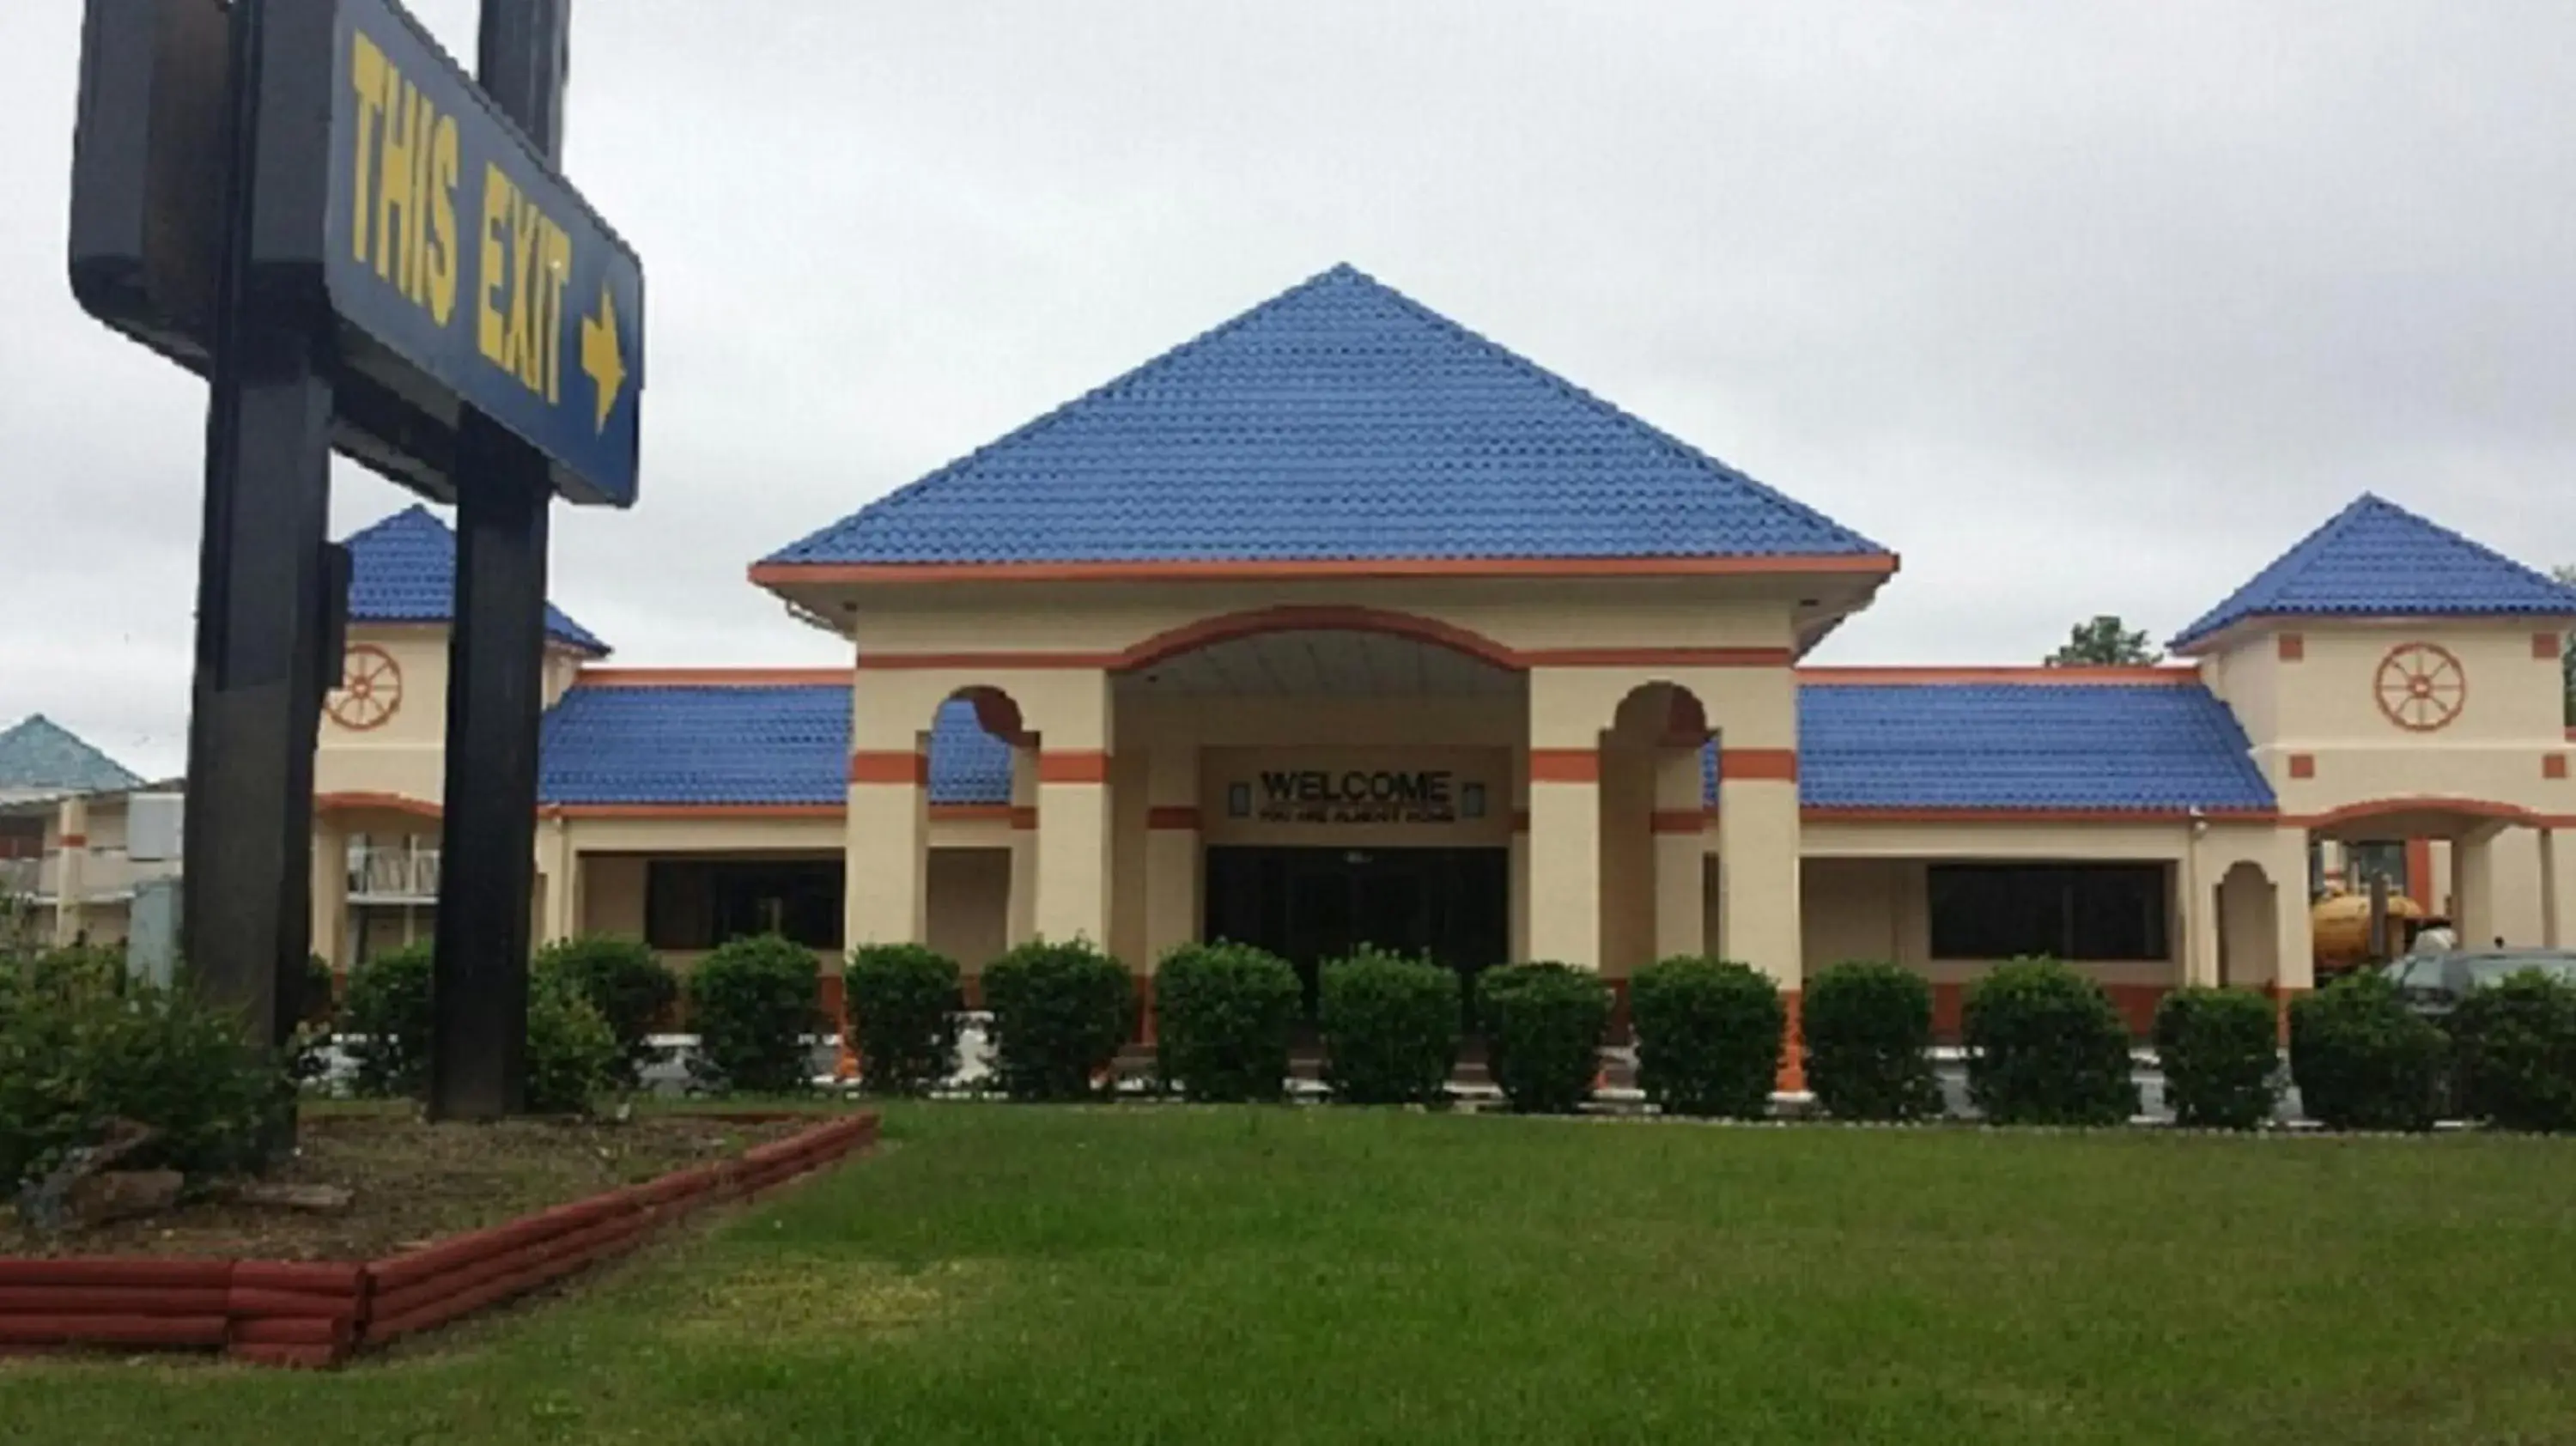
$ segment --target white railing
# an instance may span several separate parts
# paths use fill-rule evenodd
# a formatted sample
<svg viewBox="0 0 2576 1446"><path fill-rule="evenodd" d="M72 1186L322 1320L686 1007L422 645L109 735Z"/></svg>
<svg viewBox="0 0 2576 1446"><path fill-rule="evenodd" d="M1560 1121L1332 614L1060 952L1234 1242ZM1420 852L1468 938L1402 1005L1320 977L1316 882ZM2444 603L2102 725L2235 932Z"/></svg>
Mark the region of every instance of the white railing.
<svg viewBox="0 0 2576 1446"><path fill-rule="evenodd" d="M434 848L389 848L357 848L350 852L348 892L352 898L429 901L438 897L440 877L440 853Z"/></svg>

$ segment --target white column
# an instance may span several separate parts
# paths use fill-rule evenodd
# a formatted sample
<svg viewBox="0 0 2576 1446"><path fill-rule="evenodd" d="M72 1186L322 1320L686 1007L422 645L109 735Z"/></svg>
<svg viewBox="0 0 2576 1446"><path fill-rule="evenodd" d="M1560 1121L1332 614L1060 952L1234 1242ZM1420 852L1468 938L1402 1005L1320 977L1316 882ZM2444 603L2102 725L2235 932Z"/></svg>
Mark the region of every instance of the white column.
<svg viewBox="0 0 2576 1446"><path fill-rule="evenodd" d="M558 817L548 820L539 840L545 855L546 893L541 943L563 942L578 936L582 931L581 863L573 843L570 821Z"/></svg>
<svg viewBox="0 0 2576 1446"><path fill-rule="evenodd" d="M2306 837L2304 829L2280 829L2275 848L2275 872L2291 870L2279 876L2275 897L2275 984L2283 995L2310 990L2314 984L2314 952L2311 909L2306 887Z"/></svg>
<svg viewBox="0 0 2576 1446"><path fill-rule="evenodd" d="M1590 746L1533 744L1529 757L1530 827L1527 846L1530 887L1528 938L1531 957L1597 970L1600 951L1600 868L1599 749L1596 741Z"/></svg>
<svg viewBox="0 0 2576 1446"><path fill-rule="evenodd" d="M89 843L87 838L88 812L86 799L75 795L62 800L57 809L58 850L55 883L56 899L54 941L57 947L69 947L78 942L84 927Z"/></svg>
<svg viewBox="0 0 2576 1446"><path fill-rule="evenodd" d="M1062 942L1083 938L1104 951L1110 947L1109 919L1112 845L1109 777L1112 746L1109 684L1106 673L1089 673L1067 679L1051 691L1050 706L1036 720L1042 743L1038 767L1039 818L1034 922L1037 937Z"/></svg>
<svg viewBox="0 0 2576 1446"><path fill-rule="evenodd" d="M1129 962L1136 971L1152 975L1166 952L1197 939L1201 931L1201 837L1199 755L1195 743L1173 740L1157 743L1147 757L1146 958Z"/></svg>
<svg viewBox="0 0 2576 1446"><path fill-rule="evenodd" d="M1039 810L1039 753L1034 745L1017 745L1012 748L1010 799L1010 871L1005 932L1006 947L1015 948L1030 941L1035 935Z"/></svg>
<svg viewBox="0 0 2576 1446"><path fill-rule="evenodd" d="M2538 849L2540 867L2543 945L2552 949L2566 947L2571 934L2576 932L2576 847L2563 846L2557 837L2561 829L2539 830Z"/></svg>
<svg viewBox="0 0 2576 1446"><path fill-rule="evenodd" d="M845 841L845 945L924 942L927 936L926 822L927 762L916 737L908 747L861 747L851 758ZM889 739L871 738L880 746Z"/></svg>
<svg viewBox="0 0 2576 1446"><path fill-rule="evenodd" d="M2454 922L2460 945L2475 949L2492 944L2499 933L2497 912L2495 907L2493 843L2498 830L2485 828L2454 840L2452 851L2452 890L2454 898Z"/></svg>
<svg viewBox="0 0 2576 1446"><path fill-rule="evenodd" d="M1704 881L1707 844L1701 753L1697 746L1658 749L1653 827L1654 887L1654 953L1657 960L1705 953L1706 903Z"/></svg>
<svg viewBox="0 0 2576 1446"><path fill-rule="evenodd" d="M1527 962L1533 958L1530 948L1530 868L1528 750L1524 745L1513 749L1508 784L1510 829L1507 860L1508 922L1508 953L1511 963Z"/></svg>
<svg viewBox="0 0 2576 1446"><path fill-rule="evenodd" d="M310 949L336 971L346 971L353 964L347 945L348 923L348 838L346 826L330 818L317 818L312 849L310 901Z"/></svg>

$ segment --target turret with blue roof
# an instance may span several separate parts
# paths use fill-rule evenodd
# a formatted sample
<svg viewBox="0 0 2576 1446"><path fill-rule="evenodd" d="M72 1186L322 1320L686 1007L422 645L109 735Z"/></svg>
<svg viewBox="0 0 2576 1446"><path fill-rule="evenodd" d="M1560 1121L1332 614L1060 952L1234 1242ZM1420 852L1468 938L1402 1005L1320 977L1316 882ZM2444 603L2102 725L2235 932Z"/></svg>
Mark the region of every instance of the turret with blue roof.
<svg viewBox="0 0 2576 1446"><path fill-rule="evenodd" d="M2299 618L2365 618L2576 617L2576 590L2376 495L2366 492L2177 634L2168 645L2177 654L2211 652L2231 630L2268 620Z"/></svg>
<svg viewBox="0 0 2576 1446"><path fill-rule="evenodd" d="M453 530L427 507L416 504L348 536L344 542L352 558L348 616L352 623L445 624L453 621L458 543ZM592 657L605 657L609 646L549 602L546 611L547 637L561 646Z"/></svg>

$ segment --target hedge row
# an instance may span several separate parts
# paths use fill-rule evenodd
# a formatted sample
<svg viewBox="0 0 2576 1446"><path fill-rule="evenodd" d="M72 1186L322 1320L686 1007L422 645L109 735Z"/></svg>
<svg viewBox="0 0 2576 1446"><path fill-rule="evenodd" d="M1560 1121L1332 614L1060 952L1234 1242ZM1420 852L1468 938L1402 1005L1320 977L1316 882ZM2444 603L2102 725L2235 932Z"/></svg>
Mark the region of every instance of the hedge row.
<svg viewBox="0 0 2576 1446"><path fill-rule="evenodd" d="M2255 1129L2275 1114L2284 1082L2295 1082L2308 1116L2333 1129L2425 1130L2446 1113L2515 1130L2576 1131L2576 987L2529 974L2474 993L2440 1026L2411 1011L2382 978L2359 974L2296 1001L2289 1012L2289 1070L2282 1071L2277 1008L2269 996L2241 989L2185 988L2167 995L2154 1018L2154 1041L2177 1123L2202 1128ZM801 1091L811 1082L819 973L811 950L774 936L728 942L681 983L640 942L585 938L541 950L532 972L528 1076L533 1109L578 1110L599 1090L634 1086L654 1055L647 1036L684 995L701 1043L691 1067L700 1087L754 1093ZM1337 1100L1367 1104L1443 1104L1468 1019L1484 1036L1493 1080L1517 1112L1571 1112L1592 1097L1614 996L1594 973L1548 961L1493 968L1471 981L1435 963L1367 950L1322 968L1319 1014L1327 1084ZM2032 958L2002 964L1967 988L1962 1019L1969 1094L1987 1120L2008 1124L2116 1125L2138 1112L2127 1026L2105 991L2078 969ZM1630 996L1642 1093L1666 1114L1764 1117L1789 1037L1787 1003L1769 978L1740 963L1675 957L1638 972ZM1283 1096L1301 992L1293 968L1245 945L1190 944L1165 957L1157 974L1157 1072L1165 1088L1197 1101L1269 1101ZM1086 942L1025 944L984 972L997 1086L1014 1099L1067 1101L1100 1091L1139 1017L1127 968ZM1798 1036L1808 1084L1822 1113L1845 1120L1902 1121L1939 1117L1944 1106L1931 1069L1933 990L1921 974L1890 963L1836 964L1807 981ZM921 1095L956 1073L961 976L956 963L918 944L855 949L844 974L851 1040L870 1092ZM386 954L355 971L341 1009L362 1094L411 1095L425 1087L431 1025L428 948Z"/></svg>

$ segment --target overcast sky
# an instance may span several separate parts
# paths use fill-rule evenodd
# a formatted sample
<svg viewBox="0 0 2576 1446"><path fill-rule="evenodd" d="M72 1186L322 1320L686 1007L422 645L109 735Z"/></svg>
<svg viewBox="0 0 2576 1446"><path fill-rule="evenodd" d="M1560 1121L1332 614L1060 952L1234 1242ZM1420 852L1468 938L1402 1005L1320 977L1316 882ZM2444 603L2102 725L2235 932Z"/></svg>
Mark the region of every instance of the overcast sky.
<svg viewBox="0 0 2576 1446"><path fill-rule="evenodd" d="M632 663L832 662L843 653L743 581L746 563L1331 263L1347 260L1899 551L1899 577L1818 655L1826 661L2032 662L2080 616L2113 610L2164 637L2357 493L2372 489L2539 565L2576 556L2576 3L2458 3L1719 3L1715 0L1124 0L1107 3L576 0L567 170L645 257L650 301L642 502L633 512L559 511L552 596ZM85 318L63 276L79 0L0 1L0 576L0 723L41 709L147 773L182 766L204 399L200 384ZM335 474L334 527L346 532L410 498L345 463ZM419 0L416 11L455 54L471 56L474 0Z"/></svg>

